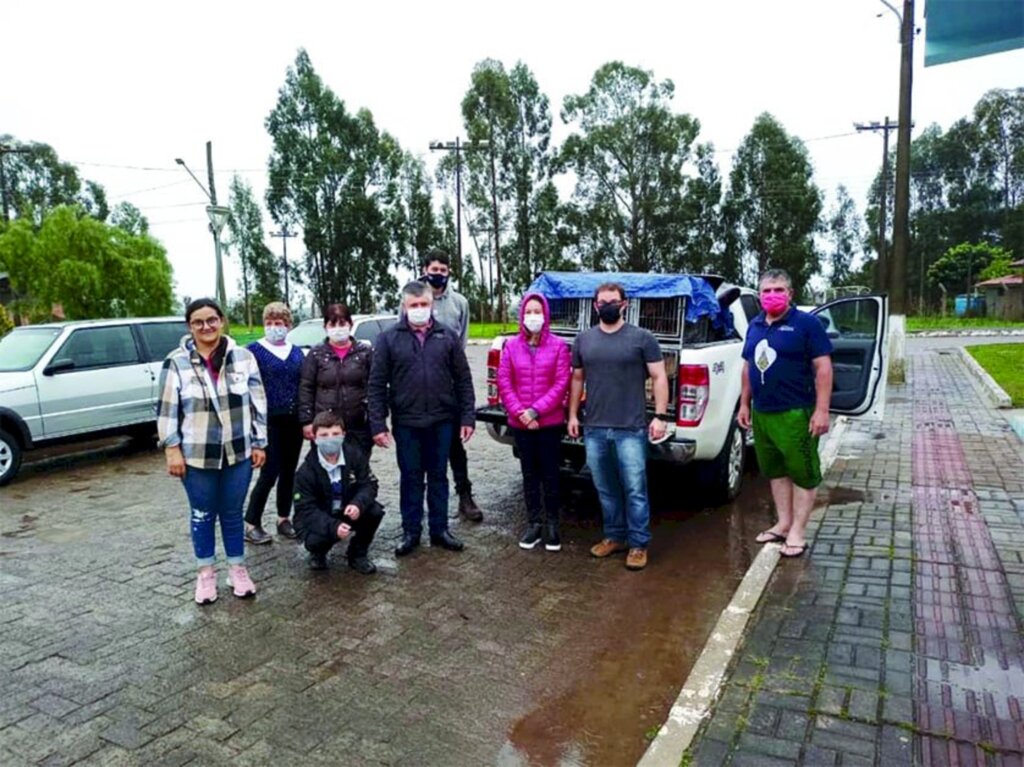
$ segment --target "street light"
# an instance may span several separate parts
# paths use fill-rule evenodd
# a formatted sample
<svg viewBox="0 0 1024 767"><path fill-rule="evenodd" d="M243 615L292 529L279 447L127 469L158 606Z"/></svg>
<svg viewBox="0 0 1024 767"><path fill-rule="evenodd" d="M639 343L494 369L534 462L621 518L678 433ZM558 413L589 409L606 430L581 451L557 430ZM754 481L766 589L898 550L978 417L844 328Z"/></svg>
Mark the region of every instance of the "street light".
<svg viewBox="0 0 1024 767"><path fill-rule="evenodd" d="M207 142L206 146L209 189L197 178L182 158L175 158L176 164L182 166L205 194L209 202L206 211L210 221L209 228L214 238L216 273L216 288L217 299L222 309L227 310L222 257L222 248L220 240L220 234L231 213L230 209L217 204L212 163L212 142Z"/></svg>
<svg viewBox="0 0 1024 767"><path fill-rule="evenodd" d="M454 141L442 141L438 140L430 141L428 146L431 151L449 151L455 153L456 161L456 227L457 233L456 276L461 290L462 279L461 208L461 168L463 151L481 149L489 147L489 142L485 140L465 145L458 136Z"/></svg>

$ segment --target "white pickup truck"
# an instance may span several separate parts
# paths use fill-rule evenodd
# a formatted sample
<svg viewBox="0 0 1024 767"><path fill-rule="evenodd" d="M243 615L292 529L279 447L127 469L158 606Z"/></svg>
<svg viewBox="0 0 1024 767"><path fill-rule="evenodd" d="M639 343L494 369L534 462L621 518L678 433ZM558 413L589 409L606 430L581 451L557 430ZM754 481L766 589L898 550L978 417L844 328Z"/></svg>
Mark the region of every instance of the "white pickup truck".
<svg viewBox="0 0 1024 767"><path fill-rule="evenodd" d="M551 330L571 344L580 332L598 322L592 307L593 289L609 280L624 285L629 299L626 321L651 331L660 342L670 381L669 413L675 416L676 431L668 441L648 447L648 460L681 464L698 461L702 484L714 501L724 502L735 498L741 490L749 437L735 424L741 391L743 342L750 321L761 311L757 293L711 275L667 275L608 273L546 273L540 275L529 290L545 295L551 307ZM888 360L884 343L888 317L886 296L871 295L839 299L811 310L821 319L833 344L834 383L831 412L853 416L879 417L884 406L885 379ZM488 404L477 409L477 417L496 441L513 445L504 408L498 400L496 374L506 337L496 337L488 353ZM585 462L582 439L563 438L563 461L578 472ZM649 412L653 415L653 399L648 385Z"/></svg>

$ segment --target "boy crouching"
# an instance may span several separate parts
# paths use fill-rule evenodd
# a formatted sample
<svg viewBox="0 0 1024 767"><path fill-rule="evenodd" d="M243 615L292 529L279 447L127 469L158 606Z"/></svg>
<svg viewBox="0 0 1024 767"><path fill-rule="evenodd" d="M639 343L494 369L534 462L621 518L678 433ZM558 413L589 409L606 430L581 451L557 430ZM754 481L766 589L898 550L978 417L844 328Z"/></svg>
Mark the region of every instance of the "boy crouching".
<svg viewBox="0 0 1024 767"><path fill-rule="evenodd" d="M315 444L296 473L294 525L309 554L310 569L321 570L327 568L327 555L331 548L341 540L350 540L347 555L349 567L367 576L377 571L368 556L369 547L384 515L383 507L377 502L378 482L370 470L367 452L355 442L344 440L344 426L340 416L328 411L319 413L312 422Z"/></svg>

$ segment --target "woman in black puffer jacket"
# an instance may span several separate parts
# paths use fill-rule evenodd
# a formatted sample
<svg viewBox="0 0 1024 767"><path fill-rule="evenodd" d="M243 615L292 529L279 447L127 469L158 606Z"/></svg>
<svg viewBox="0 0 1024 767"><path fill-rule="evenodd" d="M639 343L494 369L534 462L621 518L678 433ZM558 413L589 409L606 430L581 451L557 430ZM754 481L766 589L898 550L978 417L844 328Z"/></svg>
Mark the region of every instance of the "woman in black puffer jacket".
<svg viewBox="0 0 1024 767"><path fill-rule="evenodd" d="M331 304L324 310L324 326L327 337L324 342L313 347L304 361L300 378L298 415L306 439L313 439L312 423L315 416L322 411L331 411L342 416L347 439L357 443L369 454L373 446L367 418L367 386L373 355L371 344L354 339L351 334L353 323L350 311L345 304Z"/></svg>

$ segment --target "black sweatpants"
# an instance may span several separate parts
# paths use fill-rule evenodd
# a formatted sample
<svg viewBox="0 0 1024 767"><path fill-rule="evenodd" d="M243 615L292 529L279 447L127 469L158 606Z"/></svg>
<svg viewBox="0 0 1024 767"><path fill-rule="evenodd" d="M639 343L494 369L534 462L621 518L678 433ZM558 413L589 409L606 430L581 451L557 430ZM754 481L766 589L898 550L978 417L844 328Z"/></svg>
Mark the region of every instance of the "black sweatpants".
<svg viewBox="0 0 1024 767"><path fill-rule="evenodd" d="M544 521L541 504L542 486L544 503L543 508L548 523L554 524L558 522L560 501L559 492L559 473L561 461L561 440L564 429L561 425L533 430L512 428L522 470L524 493L528 522L540 524Z"/></svg>
<svg viewBox="0 0 1024 767"><path fill-rule="evenodd" d="M248 507L245 516L245 521L253 526L262 527L262 516L271 491L276 481L277 487L276 495L277 515L282 519L290 516L293 499L295 472L303 444L302 430L296 415L275 415L268 417L267 433L268 439L265 464L260 470L258 479L250 494Z"/></svg>
<svg viewBox="0 0 1024 767"><path fill-rule="evenodd" d="M468 473L468 459L465 445L460 437L461 425L460 419L456 419L453 423L451 443L449 454L449 459L457 495L472 492L472 485Z"/></svg>
<svg viewBox="0 0 1024 767"><path fill-rule="evenodd" d="M347 521L354 531L349 540L347 555L350 560L366 555L384 515L384 508L376 500L370 507L363 511L355 522L351 522L347 517L337 517L319 510L314 513L319 516L328 518L328 526L336 530L337 526ZM326 555L340 540L336 535L326 536L318 532L306 532L304 541L306 549L312 553ZM321 527L318 523L315 527Z"/></svg>

